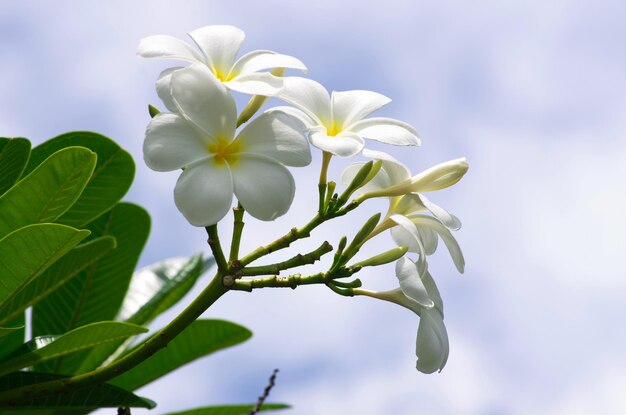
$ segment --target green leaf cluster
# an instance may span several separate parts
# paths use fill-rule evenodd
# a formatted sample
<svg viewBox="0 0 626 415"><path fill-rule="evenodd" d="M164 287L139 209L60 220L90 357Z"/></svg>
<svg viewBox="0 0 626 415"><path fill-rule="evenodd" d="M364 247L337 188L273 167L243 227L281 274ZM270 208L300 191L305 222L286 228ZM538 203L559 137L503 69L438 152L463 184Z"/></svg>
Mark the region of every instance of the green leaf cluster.
<svg viewBox="0 0 626 415"><path fill-rule="evenodd" d="M22 138L0 138L0 393L9 393L12 389L86 373L118 359L137 346L138 336L149 331L145 326L184 297L191 289L204 271L213 264L212 258L204 260L201 255L168 260L134 271L150 231L150 217L144 209L134 204L121 201L133 181L135 166L132 157L111 139L93 132L78 131L60 135L32 149L29 140ZM143 363L106 384L91 385L60 396L16 400L8 406L0 406L0 413L45 414L86 414L101 407L155 407L154 401L134 395L133 391L198 358L241 343L251 336L251 331L234 323L218 320L196 320L181 334ZM207 414L244 414L251 406L197 408L188 413ZM285 405L269 404L263 409L283 409ZM26 312L29 308L30 324L26 324Z"/></svg>

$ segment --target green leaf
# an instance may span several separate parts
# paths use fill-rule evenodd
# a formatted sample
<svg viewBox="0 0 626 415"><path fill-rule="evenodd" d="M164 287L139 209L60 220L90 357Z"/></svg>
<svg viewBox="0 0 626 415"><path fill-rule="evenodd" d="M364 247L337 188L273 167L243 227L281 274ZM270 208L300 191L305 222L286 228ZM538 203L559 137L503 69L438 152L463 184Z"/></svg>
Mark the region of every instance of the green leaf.
<svg viewBox="0 0 626 415"><path fill-rule="evenodd" d="M59 336L44 336L35 338L24 344L17 350L4 358L0 363L0 376L14 371L86 349L105 343L147 332L147 328L127 323L111 321L103 321L83 326Z"/></svg>
<svg viewBox="0 0 626 415"><path fill-rule="evenodd" d="M184 331L177 336L164 348L160 350L151 357L129 371L112 380L111 383L128 390L134 390L153 381L166 374L196 359L243 342L251 337L252 333L246 328L231 322L220 320L207 320L199 319L190 324Z"/></svg>
<svg viewBox="0 0 626 415"><path fill-rule="evenodd" d="M6 138L2 137L0 140L0 196L4 193L18 181L22 174L29 158L31 145L28 139L22 138Z"/></svg>
<svg viewBox="0 0 626 415"><path fill-rule="evenodd" d="M65 394L59 394L52 397L37 398L18 401L11 407L11 411L16 411L23 408L28 409L43 408L47 410L55 409L64 414L61 410L92 410L107 407L138 407L152 409L157 405L149 399L140 397L122 389L108 384L98 384L90 386ZM22 371L9 374L0 378L0 393L33 384L62 379L66 377L52 374Z"/></svg>
<svg viewBox="0 0 626 415"><path fill-rule="evenodd" d="M165 414L166 415L246 415L254 408L255 404L244 404L240 405L232 405L212 406ZM289 409L291 405L268 403L262 405L260 411L278 410L285 409Z"/></svg>
<svg viewBox="0 0 626 415"><path fill-rule="evenodd" d="M48 158L31 173L0 197L0 238L21 227L37 223L53 222L70 208L80 195L88 181L96 164L96 154L84 148L76 147L71 147L59 151Z"/></svg>
<svg viewBox="0 0 626 415"><path fill-rule="evenodd" d="M11 353L25 342L25 313L21 313L21 314L8 323L7 322L7 327L15 328L14 332L4 335L0 340L0 358L7 355Z"/></svg>
<svg viewBox="0 0 626 415"><path fill-rule="evenodd" d="M112 209L87 226L94 237L110 235L116 237L117 249L110 252L33 307L32 318L33 336L62 333L90 323L106 320L114 320L119 310L129 285L132 274L149 233L150 219L146 211L138 206L127 203L120 203ZM63 359L63 364L58 367L60 373L69 374L75 373L84 358L84 352Z"/></svg>
<svg viewBox="0 0 626 415"><path fill-rule="evenodd" d="M103 236L77 246L64 255L41 274L40 276L33 279L10 300L4 303L0 308L0 324L16 315L45 297L95 262L115 247L115 238L111 236Z"/></svg>
<svg viewBox="0 0 626 415"><path fill-rule="evenodd" d="M49 140L34 148L26 171L30 172L46 158L58 150L71 146L78 146L88 148L97 154L97 164L87 184L80 197L75 203L57 222L76 227L82 227L113 207L124 195L128 190L133 180L135 171L135 165L131 156L114 141L107 137L97 133L86 131L76 131L63 134Z"/></svg>
<svg viewBox="0 0 626 415"><path fill-rule="evenodd" d="M204 269L202 255L198 254L190 258L171 258L143 268L135 272L131 280L130 286L116 320L142 325L146 325L159 315L178 302L193 286ZM130 344L132 338L122 342L115 342L92 349L86 357L77 372L82 373L96 368L110 356L124 351L126 345Z"/></svg>
<svg viewBox="0 0 626 415"><path fill-rule="evenodd" d="M23 227L11 233L0 240L0 290L0 306L11 299L34 278L35 278L88 235L90 231L84 230L78 230L61 224L37 224Z"/></svg>
<svg viewBox="0 0 626 415"><path fill-rule="evenodd" d="M24 327L22 324L22 326L14 327L0 327L0 339L5 336L20 330L25 328Z"/></svg>

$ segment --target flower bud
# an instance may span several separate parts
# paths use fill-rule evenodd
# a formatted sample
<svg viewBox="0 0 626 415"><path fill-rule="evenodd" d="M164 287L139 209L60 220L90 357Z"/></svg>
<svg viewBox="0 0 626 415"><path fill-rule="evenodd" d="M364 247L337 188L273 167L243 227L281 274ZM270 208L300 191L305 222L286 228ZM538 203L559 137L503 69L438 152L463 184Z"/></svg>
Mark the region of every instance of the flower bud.
<svg viewBox="0 0 626 415"><path fill-rule="evenodd" d="M359 267L372 266L377 266L389 263L397 260L404 255L408 251L408 247L396 247L398 248L391 249L387 251L352 265L352 267L361 266Z"/></svg>
<svg viewBox="0 0 626 415"><path fill-rule="evenodd" d="M438 190L451 186L460 180L467 171L469 167L466 158L461 158L452 160L437 165L417 175L407 179L388 188L366 193L359 198L359 202L374 197L388 197L401 196L409 193L426 192Z"/></svg>

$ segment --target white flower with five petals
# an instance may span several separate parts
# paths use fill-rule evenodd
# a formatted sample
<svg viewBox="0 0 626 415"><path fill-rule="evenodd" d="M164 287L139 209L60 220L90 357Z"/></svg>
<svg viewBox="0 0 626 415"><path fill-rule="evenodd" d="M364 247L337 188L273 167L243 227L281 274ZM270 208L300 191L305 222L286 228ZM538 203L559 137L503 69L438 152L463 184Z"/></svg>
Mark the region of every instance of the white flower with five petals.
<svg viewBox="0 0 626 415"><path fill-rule="evenodd" d="M146 58L171 59L206 65L217 79L230 89L247 94L269 96L277 94L283 87L282 79L267 72L259 72L267 69L282 68L296 69L306 71L305 65L299 60L293 57L266 50L259 50L250 52L237 59L237 55L245 38L245 33L240 29L233 26L223 25L213 25L200 28L189 33L189 35L200 50L200 52L188 44L174 37L165 35L156 35L147 37L141 40L136 53L140 56ZM161 92L167 92L170 77L173 71L180 68L171 68L162 72L157 83L157 91L170 110L174 110L172 103L161 96Z"/></svg>
<svg viewBox="0 0 626 415"><path fill-rule="evenodd" d="M172 171L184 168L174 190L176 205L190 223L196 226L208 226L216 223L231 209L233 194L252 216L262 220L272 220L286 212L291 204L295 190L293 177L284 165L293 166L304 166L310 163L311 157L309 145L304 135L305 128L298 119L278 112L264 113L249 123L236 135L237 112L235 102L226 88L213 76L205 65L194 64L174 72L171 79L171 96L177 112L159 114L148 124L144 146L144 158L147 165L155 171Z"/></svg>
<svg viewBox="0 0 626 415"><path fill-rule="evenodd" d="M342 157L348 157L358 154L364 147L364 137L392 145L415 146L421 144L416 131L408 124L394 119L381 117L371 118L365 117L392 101L385 96L372 91L356 90L340 92L334 91L330 95L324 87L315 81L298 77L288 77L284 79L285 88L277 96L295 107L275 107L273 111L282 111L300 118L309 128L309 138L312 145L323 151Z"/></svg>

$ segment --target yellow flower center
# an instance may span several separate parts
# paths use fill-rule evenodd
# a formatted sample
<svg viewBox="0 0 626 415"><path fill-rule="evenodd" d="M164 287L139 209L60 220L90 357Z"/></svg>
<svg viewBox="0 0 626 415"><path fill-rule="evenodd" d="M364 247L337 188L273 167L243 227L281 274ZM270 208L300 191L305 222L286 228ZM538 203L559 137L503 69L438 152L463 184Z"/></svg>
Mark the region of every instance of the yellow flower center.
<svg viewBox="0 0 626 415"><path fill-rule="evenodd" d="M235 73L229 73L232 71L219 67L213 67L212 69L214 74L218 80L219 79L222 82L227 82L233 79L236 75Z"/></svg>
<svg viewBox="0 0 626 415"><path fill-rule="evenodd" d="M326 127L328 136L335 136L340 133L342 132L342 125L341 125L333 120L333 121L329 128L328 126Z"/></svg>
<svg viewBox="0 0 626 415"><path fill-rule="evenodd" d="M216 166L224 166L227 164L232 166L238 162L238 155L241 151L241 144L237 141L231 141L223 137L217 137L216 142L212 143L208 145L208 151L214 155L213 161Z"/></svg>

